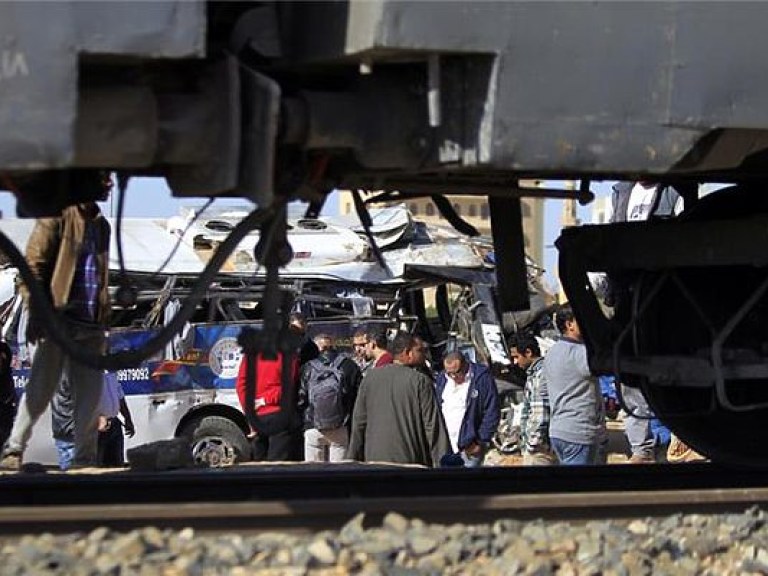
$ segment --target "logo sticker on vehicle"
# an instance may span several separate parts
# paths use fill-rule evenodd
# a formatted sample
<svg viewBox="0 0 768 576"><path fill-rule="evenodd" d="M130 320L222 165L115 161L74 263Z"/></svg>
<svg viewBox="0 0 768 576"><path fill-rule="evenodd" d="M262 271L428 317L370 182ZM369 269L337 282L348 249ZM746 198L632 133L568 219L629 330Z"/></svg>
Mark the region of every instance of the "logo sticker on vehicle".
<svg viewBox="0 0 768 576"><path fill-rule="evenodd" d="M226 337L217 341L212 347L209 354L209 365L212 371L219 377L225 379L236 378L242 354L241 349L235 337Z"/></svg>

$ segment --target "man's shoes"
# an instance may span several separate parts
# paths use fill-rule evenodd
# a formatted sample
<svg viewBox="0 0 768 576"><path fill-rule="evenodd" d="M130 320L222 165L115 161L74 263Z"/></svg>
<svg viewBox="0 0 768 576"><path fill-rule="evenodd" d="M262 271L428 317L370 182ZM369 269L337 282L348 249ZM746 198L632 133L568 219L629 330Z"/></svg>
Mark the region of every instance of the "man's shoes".
<svg viewBox="0 0 768 576"><path fill-rule="evenodd" d="M21 452L12 451L8 451L3 453L2 459L0 461L0 470L9 471L18 471L21 469L22 461L22 456Z"/></svg>
<svg viewBox="0 0 768 576"><path fill-rule="evenodd" d="M628 461L631 464L652 464L657 462L653 456L637 455L632 455Z"/></svg>
<svg viewBox="0 0 768 576"><path fill-rule="evenodd" d="M673 463L704 461L706 458L692 449L673 434L667 451L667 458L668 462Z"/></svg>

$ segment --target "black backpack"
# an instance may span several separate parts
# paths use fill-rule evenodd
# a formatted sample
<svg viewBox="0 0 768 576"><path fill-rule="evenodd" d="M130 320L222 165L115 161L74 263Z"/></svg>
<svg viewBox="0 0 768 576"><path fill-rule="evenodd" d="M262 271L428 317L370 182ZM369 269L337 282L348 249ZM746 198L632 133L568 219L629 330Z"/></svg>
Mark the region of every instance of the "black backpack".
<svg viewBox="0 0 768 576"><path fill-rule="evenodd" d="M307 365L309 371L308 380L308 388L309 404L312 409L314 427L320 431L340 428L343 424L346 417L343 400L343 383L344 374L340 367L346 356L339 354L331 364L326 364L319 358L310 361Z"/></svg>

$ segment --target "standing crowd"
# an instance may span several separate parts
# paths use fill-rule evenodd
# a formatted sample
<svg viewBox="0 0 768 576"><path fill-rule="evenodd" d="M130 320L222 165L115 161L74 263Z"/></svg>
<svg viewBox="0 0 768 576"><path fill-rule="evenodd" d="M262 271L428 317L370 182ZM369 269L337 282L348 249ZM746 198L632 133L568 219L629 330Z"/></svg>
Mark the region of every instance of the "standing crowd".
<svg viewBox="0 0 768 576"><path fill-rule="evenodd" d="M442 358L439 370L433 371L427 360L428 345L418 336L400 331L389 341L383 329L358 330L353 336L354 356L339 352L330 334L319 334L312 340L305 337L302 353L291 369L297 389L295 406L286 406L282 397L281 359L277 360L270 378L265 371L270 362L260 360L256 379L255 408L263 429L254 431L254 441L270 448L253 451L257 459L272 461L340 462L345 460L423 465L429 467L448 466L481 467L499 426L501 410L496 382L488 366L471 361L460 351L450 351ZM608 439L606 420L606 398L598 379L590 371L580 328L571 308L566 305L558 309L554 320L560 336L544 356L538 338L525 332L515 336L510 346L513 362L526 373L520 422L520 445L523 465L591 465L607 463ZM626 426L633 453L631 463L655 461L656 448L663 440L650 422L643 418L634 427ZM279 431L271 430L269 420L284 410L296 413L296 418L284 413ZM306 321L296 314L291 319L293 330L306 335ZM243 360L238 381L239 396L244 403L246 383ZM648 432L635 438L629 430L636 432L643 426Z"/></svg>
<svg viewBox="0 0 768 576"><path fill-rule="evenodd" d="M257 459L272 461L294 461L337 462L345 460L438 466L453 465L479 466L488 450L500 419L500 408L496 385L487 367L470 362L459 351L445 355L442 369L435 374L427 364L427 344L419 336L400 331L389 341L385 329L359 329L353 336L354 356L338 351L331 334L319 334L312 340L307 339L290 373L295 375L298 389L295 406L285 406L277 368L271 382L259 367L255 380L254 408L260 430L253 430L253 441L272 445L277 435L289 440L279 442L279 449L260 450ZM237 388L245 412L246 364L245 358L240 367ZM295 313L290 319L292 330L306 335L306 321ZM284 412L280 431L270 429L266 415ZM282 357L274 361L282 366ZM265 362L259 357L257 366Z"/></svg>

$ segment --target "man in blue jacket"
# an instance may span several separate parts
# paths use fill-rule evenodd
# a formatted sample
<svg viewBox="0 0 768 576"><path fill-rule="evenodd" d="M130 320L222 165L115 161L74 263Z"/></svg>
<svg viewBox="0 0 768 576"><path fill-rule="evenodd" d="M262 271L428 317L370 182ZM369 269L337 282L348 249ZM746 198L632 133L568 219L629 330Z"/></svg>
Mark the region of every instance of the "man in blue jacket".
<svg viewBox="0 0 768 576"><path fill-rule="evenodd" d="M481 465L500 421L500 407L496 385L489 369L483 365L469 362L461 352L450 352L443 359L443 369L438 376L436 384L436 393L454 453L459 454L466 467L477 467Z"/></svg>

